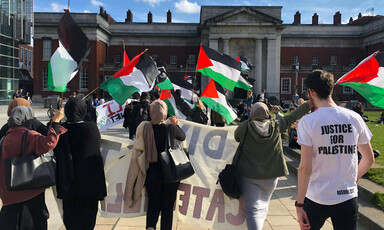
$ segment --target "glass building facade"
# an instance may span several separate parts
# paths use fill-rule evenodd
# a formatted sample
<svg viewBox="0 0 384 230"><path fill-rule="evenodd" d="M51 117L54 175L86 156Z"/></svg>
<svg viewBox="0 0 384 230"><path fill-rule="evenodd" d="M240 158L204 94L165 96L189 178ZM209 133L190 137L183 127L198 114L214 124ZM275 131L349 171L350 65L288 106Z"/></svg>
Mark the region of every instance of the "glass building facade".
<svg viewBox="0 0 384 230"><path fill-rule="evenodd" d="M29 44L31 40L32 28L33 0L1 0L0 11L0 105L8 104L13 98L14 91L19 88L19 81L18 77L20 73L19 68L19 44L22 43Z"/></svg>

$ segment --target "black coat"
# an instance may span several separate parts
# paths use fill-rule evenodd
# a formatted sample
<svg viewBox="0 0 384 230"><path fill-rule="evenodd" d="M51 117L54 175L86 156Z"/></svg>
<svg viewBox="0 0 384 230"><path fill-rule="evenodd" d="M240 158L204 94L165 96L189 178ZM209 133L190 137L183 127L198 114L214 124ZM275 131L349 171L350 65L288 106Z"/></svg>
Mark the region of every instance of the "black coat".
<svg viewBox="0 0 384 230"><path fill-rule="evenodd" d="M65 134L61 135L57 148L59 148L57 152L59 156L57 160L58 164L57 172L60 180L57 184L58 196L59 198L71 196L84 199L92 199L103 200L107 193L105 181L104 166L100 150L101 137L96 124L92 122L81 122L83 123L63 124L67 131ZM73 171L71 172L71 166Z"/></svg>

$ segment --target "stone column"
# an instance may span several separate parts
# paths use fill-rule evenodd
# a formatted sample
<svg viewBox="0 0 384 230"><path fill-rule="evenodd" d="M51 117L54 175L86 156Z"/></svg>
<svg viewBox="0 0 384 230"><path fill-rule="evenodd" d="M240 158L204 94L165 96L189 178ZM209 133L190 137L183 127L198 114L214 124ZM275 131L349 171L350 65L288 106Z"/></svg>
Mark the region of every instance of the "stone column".
<svg viewBox="0 0 384 230"><path fill-rule="evenodd" d="M209 42L209 48L213 49L217 51L218 49L218 39L210 39Z"/></svg>
<svg viewBox="0 0 384 230"><path fill-rule="evenodd" d="M254 80L255 78L254 87L254 92L256 95L260 93L261 93L262 87L262 40L260 39L256 39L255 42L255 56L254 75Z"/></svg>
<svg viewBox="0 0 384 230"><path fill-rule="evenodd" d="M277 63L277 54L276 43L276 39L268 39L267 46L267 79L266 89L269 96L277 96L279 92L279 85L276 84L277 80L279 77L277 71L276 67Z"/></svg>
<svg viewBox="0 0 384 230"><path fill-rule="evenodd" d="M229 39L223 39L223 53L229 55Z"/></svg>

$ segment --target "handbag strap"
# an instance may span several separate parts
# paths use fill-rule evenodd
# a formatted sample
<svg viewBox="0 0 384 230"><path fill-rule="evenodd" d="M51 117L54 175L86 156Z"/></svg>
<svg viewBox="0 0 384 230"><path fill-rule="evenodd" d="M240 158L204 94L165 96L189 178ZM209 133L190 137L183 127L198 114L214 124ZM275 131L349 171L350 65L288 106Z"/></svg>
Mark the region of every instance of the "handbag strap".
<svg viewBox="0 0 384 230"><path fill-rule="evenodd" d="M237 155L236 159L233 160L232 164L235 164L233 165L238 166L239 161L242 151L243 146L246 138L247 137L248 127L249 124L247 124L246 126L246 130L244 135L243 140L244 141L240 142L240 147L239 145L240 150L238 156ZM247 122L249 123L249 121Z"/></svg>
<svg viewBox="0 0 384 230"><path fill-rule="evenodd" d="M167 135L166 140L167 138L166 147L168 149L170 149L172 145L171 145L170 130L169 125L166 125L166 129Z"/></svg>

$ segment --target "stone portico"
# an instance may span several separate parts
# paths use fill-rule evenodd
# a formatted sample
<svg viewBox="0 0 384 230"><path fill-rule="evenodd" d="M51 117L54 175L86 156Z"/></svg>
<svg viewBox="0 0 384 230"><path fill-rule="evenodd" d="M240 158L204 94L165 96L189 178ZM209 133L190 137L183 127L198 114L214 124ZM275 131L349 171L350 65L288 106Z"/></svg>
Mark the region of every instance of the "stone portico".
<svg viewBox="0 0 384 230"><path fill-rule="evenodd" d="M259 94L263 88L270 94L278 97L280 88L280 58L281 32L284 28L281 19L281 7L244 7L231 8L220 6L215 6L211 7L207 6L202 9L200 22L202 27L201 34L201 40L202 44L220 52L227 54L235 58L240 55L246 57L254 66L253 71L247 76L254 80L254 92ZM208 83L208 79L202 77L202 89Z"/></svg>

